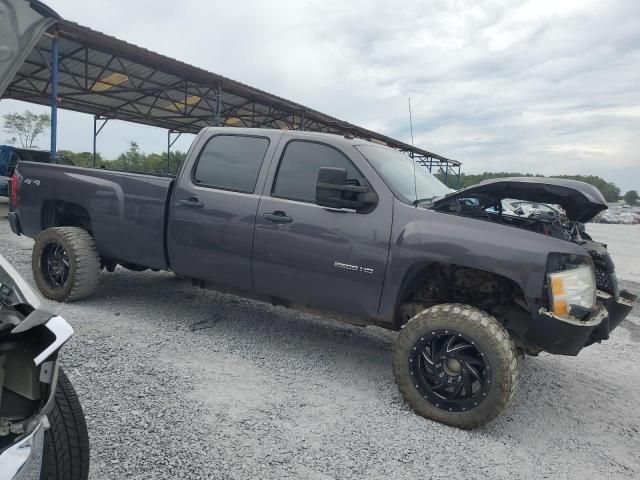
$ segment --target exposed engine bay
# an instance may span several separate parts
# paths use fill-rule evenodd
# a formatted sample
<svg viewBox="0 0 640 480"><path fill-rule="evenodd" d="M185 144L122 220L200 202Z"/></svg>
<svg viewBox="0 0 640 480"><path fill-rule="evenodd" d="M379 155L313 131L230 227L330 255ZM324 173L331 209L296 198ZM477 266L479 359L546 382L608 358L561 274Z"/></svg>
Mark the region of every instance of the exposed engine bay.
<svg viewBox="0 0 640 480"><path fill-rule="evenodd" d="M586 183L568 180L537 177L515 177L509 178L487 180L475 185L434 200L428 207L438 211L486 220L516 227L574 242L579 242L590 237L585 236L581 223L587 222L600 212L608 208L607 203L598 189Z"/></svg>
<svg viewBox="0 0 640 480"><path fill-rule="evenodd" d="M508 204L504 200L486 195L478 195L471 198L452 198L449 202L439 205L436 209L440 211L484 220L511 226L569 241L578 242L585 238L584 227L579 222L571 221L562 210L550 207L549 211L542 211L534 209L525 210L521 207L514 209L505 208Z"/></svg>
<svg viewBox="0 0 640 480"><path fill-rule="evenodd" d="M581 182L538 177L518 177L488 180L433 201L429 208L442 212L503 224L572 242L583 246L594 262L597 289L617 297L619 292L613 264L605 245L593 241L584 229L584 224L600 212L608 208L607 204L599 190L592 186Z"/></svg>

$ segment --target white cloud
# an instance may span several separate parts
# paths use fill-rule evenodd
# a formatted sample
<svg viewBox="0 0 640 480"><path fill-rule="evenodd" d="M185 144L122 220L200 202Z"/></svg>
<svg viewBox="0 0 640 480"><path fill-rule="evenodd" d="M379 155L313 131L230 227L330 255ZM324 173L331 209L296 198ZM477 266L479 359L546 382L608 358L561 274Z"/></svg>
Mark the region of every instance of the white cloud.
<svg viewBox="0 0 640 480"><path fill-rule="evenodd" d="M49 4L65 17L130 42L266 90L333 115L408 141L407 96L412 96L416 144L464 162L466 171L513 170L546 173L595 173L618 183L624 188L640 188L640 2L633 0L539 0L483 1L407 0L400 2L354 0L345 2L335 0L226 2L145 0L127 3L125 10L120 2L49 0ZM121 129L107 127L101 136L99 149L111 156L126 143L125 138L135 135L146 151L166 149L166 134L141 127ZM76 145L64 132L75 131L89 150L91 146L91 119L69 118L60 141Z"/></svg>

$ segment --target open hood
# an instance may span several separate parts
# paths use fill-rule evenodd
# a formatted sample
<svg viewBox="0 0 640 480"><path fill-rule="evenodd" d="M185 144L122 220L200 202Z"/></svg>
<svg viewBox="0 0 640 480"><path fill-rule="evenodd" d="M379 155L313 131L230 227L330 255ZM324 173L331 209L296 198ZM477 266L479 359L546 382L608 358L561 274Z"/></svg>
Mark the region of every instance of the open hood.
<svg viewBox="0 0 640 480"><path fill-rule="evenodd" d="M434 201L433 207L437 208L446 204L455 199L470 198L479 196L492 198L497 201L508 198L550 204L560 205L566 212L567 218L573 221L586 222L602 211L608 208L606 201L599 190L592 185L579 181L555 178L533 177L511 177L486 180L467 188L458 191Z"/></svg>

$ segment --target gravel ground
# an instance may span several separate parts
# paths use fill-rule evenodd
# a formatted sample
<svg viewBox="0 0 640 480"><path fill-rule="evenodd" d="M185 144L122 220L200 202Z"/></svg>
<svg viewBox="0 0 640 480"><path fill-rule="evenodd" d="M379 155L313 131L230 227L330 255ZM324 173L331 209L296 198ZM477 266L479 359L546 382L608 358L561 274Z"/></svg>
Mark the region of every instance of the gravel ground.
<svg viewBox="0 0 640 480"><path fill-rule="evenodd" d="M464 478L640 478L640 458L636 448L640 434L640 415L636 407L640 394L640 322L638 310L605 344L593 346L574 358L543 355L523 361L520 387L510 408L489 426L469 432L453 429L414 415L402 400L394 384L389 362L394 334L374 327L356 328L234 297L196 289L167 273L135 273L121 269L102 275L98 293L76 304L53 304L53 308L73 324L76 334L63 351L63 364L81 399L86 414L91 440L91 479L300 478L304 479L357 478L439 478L449 475ZM0 250L29 281L31 240L12 235L5 221L0 219ZM191 332L190 324L208 321L208 328ZM626 287L639 291L639 284L626 282Z"/></svg>

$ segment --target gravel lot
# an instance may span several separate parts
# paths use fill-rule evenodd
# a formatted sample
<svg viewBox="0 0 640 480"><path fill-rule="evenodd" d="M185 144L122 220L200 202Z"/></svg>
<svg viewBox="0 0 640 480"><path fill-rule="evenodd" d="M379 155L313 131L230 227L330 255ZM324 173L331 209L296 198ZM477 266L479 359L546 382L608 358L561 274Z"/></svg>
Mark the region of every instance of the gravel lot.
<svg viewBox="0 0 640 480"><path fill-rule="evenodd" d="M389 362L394 334L377 328L356 328L238 298L197 289L167 273L135 273L121 269L102 275L98 293L76 304L53 304L53 308L72 324L77 334L63 351L63 363L82 400L91 436L91 479L301 478L305 479L356 478L430 478L454 475L463 478L640 478L638 447L640 420L637 405L640 394L640 322L638 308L608 342L588 348L576 358L543 355L523 361L521 385L507 413L487 427L470 432L456 430L416 416L404 404L394 384ZM0 213L0 251L30 280L31 239L14 236ZM210 327L192 332L189 324L206 321ZM625 286L638 292L639 284L627 282Z"/></svg>

